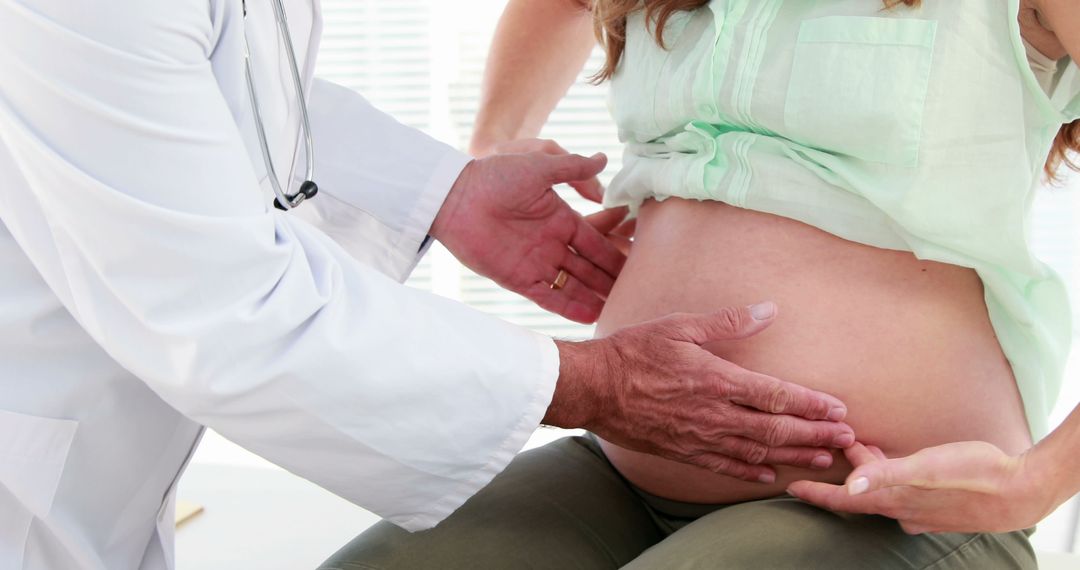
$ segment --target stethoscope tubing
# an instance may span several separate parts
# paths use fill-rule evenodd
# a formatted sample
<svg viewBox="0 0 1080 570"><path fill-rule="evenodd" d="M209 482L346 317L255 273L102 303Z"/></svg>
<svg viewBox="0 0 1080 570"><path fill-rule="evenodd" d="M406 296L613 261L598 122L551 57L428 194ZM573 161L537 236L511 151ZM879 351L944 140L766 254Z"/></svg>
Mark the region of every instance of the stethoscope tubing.
<svg viewBox="0 0 1080 570"><path fill-rule="evenodd" d="M306 152L305 181L298 192L290 196L281 185L272 158L254 82L251 51L246 32L243 34L245 75L249 97L251 104L262 156L267 170L267 174L276 197L275 206L284 210L296 208L306 199L313 197L317 191L317 187L314 183L314 142L311 132L309 115L303 86L282 0L272 0L278 32L282 38L290 64L292 80L301 112L302 128ZM245 0L243 0L243 16L246 22L247 13Z"/></svg>

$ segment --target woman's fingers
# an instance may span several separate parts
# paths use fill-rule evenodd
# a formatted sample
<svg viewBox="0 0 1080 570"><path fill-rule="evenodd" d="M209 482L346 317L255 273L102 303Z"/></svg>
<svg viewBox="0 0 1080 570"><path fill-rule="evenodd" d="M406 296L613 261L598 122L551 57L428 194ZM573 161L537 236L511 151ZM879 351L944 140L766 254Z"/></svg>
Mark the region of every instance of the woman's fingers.
<svg viewBox="0 0 1080 570"><path fill-rule="evenodd" d="M924 450L910 456L889 460L875 460L859 466L849 475L847 485L850 495L856 495L890 487L907 486L929 489L941 487L938 483L943 474L942 469L948 466L944 464L939 465L932 450Z"/></svg>
<svg viewBox="0 0 1080 570"><path fill-rule="evenodd" d="M847 477L845 487L850 495L857 495L867 492L871 486L870 480L867 476L867 469L858 470L860 468L878 462L885 461L883 453L878 448L876 453L862 443L857 442L844 450L845 455L849 461L856 469Z"/></svg>
<svg viewBox="0 0 1080 570"><path fill-rule="evenodd" d="M856 468L848 478L852 494L899 486L908 486L923 489L958 489L975 492L994 493L1003 473L1007 471L1014 459L991 444L984 442L960 442L924 449L908 457L872 462Z"/></svg>
<svg viewBox="0 0 1080 570"><path fill-rule="evenodd" d="M851 464L856 468L866 464L881 460L883 458L874 454L869 447L857 441L854 445L844 450L845 455Z"/></svg>
<svg viewBox="0 0 1080 570"><path fill-rule="evenodd" d="M898 489L888 489L857 496L850 495L843 486L833 485L826 483L805 480L795 482L788 486L787 492L797 498L817 506L831 511L864 514L877 514L896 519L903 499L898 493Z"/></svg>

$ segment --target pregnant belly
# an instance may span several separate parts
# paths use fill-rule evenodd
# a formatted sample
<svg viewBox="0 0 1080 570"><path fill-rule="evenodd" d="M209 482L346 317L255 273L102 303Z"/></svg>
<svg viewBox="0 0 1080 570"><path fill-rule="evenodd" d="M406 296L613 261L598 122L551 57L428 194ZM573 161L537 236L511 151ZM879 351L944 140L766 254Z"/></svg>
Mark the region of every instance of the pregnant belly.
<svg viewBox="0 0 1080 570"><path fill-rule="evenodd" d="M601 316L597 334L601 336L622 327L676 312L705 312L723 307L773 300L780 306L778 318L770 328L751 339L710 344L705 348L741 366L835 395L849 405L848 421L860 441L881 447L890 457L909 454L923 448L954 441L981 440L990 442L1010 453L1018 453L1030 446L1030 437L1012 371L1001 351L986 311L981 282L973 270L917 259L910 253L878 249L850 242L789 219L735 208L721 203L671 199L661 203L649 202L642 206L634 248ZM610 460L623 475L646 492L674 500L704 503L728 503L779 495L793 479L841 482L851 468L838 452L834 468L824 472L778 467L778 481L771 485L749 483L601 442Z"/></svg>

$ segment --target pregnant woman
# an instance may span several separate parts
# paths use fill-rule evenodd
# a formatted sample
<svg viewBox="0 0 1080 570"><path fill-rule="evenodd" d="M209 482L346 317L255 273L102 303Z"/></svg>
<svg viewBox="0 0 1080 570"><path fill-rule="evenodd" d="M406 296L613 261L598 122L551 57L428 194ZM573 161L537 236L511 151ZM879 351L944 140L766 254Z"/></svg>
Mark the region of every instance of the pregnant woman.
<svg viewBox="0 0 1080 570"><path fill-rule="evenodd" d="M926 0L880 4L880 0L598 0L591 7L609 58L599 77L611 80L612 111L626 149L624 165L606 193L608 206L628 205L638 216L636 241L599 322L598 335L673 312L696 312L772 298L782 312L770 329L748 340L719 343L709 349L742 366L841 397L859 440L894 457L953 441L983 441L1016 456L1045 434L1070 338L1069 308L1061 279L1032 256L1027 241L1031 199L1040 173L1057 165L1077 135L1070 122L1080 116L1080 72L1061 48L1064 10L1041 12L1039 0ZM818 470L777 467L775 476L751 483L589 438L568 438L522 455L483 492L433 531L411 535L385 524L368 531L327 563L327 568L1035 568L1027 533L909 535L891 518L829 513L783 493L794 480L842 482L852 467L841 455L819 458ZM481 153L508 139L533 136L587 53L579 19L556 30L529 17L525 1L510 4L496 43L475 145Z"/></svg>

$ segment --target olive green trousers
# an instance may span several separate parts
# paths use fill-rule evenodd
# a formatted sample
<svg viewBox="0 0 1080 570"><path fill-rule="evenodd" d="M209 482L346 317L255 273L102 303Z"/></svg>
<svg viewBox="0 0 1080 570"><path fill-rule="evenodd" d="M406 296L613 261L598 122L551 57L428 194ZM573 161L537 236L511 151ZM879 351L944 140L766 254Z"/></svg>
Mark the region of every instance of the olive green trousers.
<svg viewBox="0 0 1080 570"><path fill-rule="evenodd" d="M412 534L384 521L363 533L321 566L321 570L572 570L629 569L634 570L763 569L836 570L859 569L1034 569L1038 566L1026 532L1002 534L951 534L908 536L894 520L875 516L835 514L785 496L730 505L703 505L674 502L648 495L627 482L607 460L595 441L588 437L572 437L520 454L503 473L436 528Z"/></svg>

